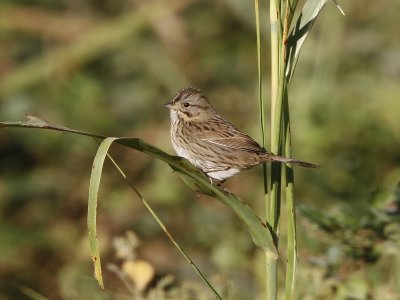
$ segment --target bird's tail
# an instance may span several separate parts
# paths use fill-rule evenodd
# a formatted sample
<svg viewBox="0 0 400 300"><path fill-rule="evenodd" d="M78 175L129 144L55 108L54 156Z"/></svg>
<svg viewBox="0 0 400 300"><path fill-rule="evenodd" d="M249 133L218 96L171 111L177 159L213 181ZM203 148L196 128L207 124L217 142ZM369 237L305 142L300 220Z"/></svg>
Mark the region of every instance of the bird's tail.
<svg viewBox="0 0 400 300"><path fill-rule="evenodd" d="M266 162L270 161L274 161L286 163L290 163L296 165L307 168L319 168L319 166L314 164L299 160L288 158L283 157L275 155L269 154L266 157Z"/></svg>

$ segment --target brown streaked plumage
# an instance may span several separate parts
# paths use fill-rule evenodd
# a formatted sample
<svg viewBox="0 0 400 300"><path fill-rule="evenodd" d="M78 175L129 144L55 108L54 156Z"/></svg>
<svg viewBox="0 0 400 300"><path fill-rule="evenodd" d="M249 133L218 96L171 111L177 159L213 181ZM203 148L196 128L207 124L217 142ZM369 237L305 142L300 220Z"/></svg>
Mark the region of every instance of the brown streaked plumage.
<svg viewBox="0 0 400 300"><path fill-rule="evenodd" d="M200 90L193 87L181 89L170 102L163 105L170 109L171 125L171 141L174 148L178 155L187 159L211 178L217 181L223 181L245 169L252 167L261 163L276 161L286 163L290 163L304 167L316 168L316 165L293 159L278 156L268 152L249 136L240 131L229 122L220 116L209 103Z"/></svg>

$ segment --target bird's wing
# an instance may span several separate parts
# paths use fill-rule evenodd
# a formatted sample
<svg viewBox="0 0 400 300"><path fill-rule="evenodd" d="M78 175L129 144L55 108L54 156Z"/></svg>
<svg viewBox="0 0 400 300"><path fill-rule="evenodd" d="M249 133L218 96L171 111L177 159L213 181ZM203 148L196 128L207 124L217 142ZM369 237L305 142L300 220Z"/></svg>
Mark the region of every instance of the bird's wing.
<svg viewBox="0 0 400 300"><path fill-rule="evenodd" d="M236 128L231 124L224 120L226 122L219 122L216 124L212 124L213 130L203 130L195 133L196 137L200 139L205 142L218 146L222 148L227 148L245 151L258 153L265 152L263 148L249 136L243 133Z"/></svg>

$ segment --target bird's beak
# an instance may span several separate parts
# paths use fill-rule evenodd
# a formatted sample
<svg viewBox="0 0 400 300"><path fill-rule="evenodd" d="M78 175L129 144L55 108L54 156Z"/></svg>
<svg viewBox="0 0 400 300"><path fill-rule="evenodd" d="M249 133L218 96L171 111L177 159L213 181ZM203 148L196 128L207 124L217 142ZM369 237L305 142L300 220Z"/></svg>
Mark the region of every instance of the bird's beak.
<svg viewBox="0 0 400 300"><path fill-rule="evenodd" d="M163 107L165 107L169 109L173 108L174 104L172 101L170 102L166 102L168 103L163 104Z"/></svg>

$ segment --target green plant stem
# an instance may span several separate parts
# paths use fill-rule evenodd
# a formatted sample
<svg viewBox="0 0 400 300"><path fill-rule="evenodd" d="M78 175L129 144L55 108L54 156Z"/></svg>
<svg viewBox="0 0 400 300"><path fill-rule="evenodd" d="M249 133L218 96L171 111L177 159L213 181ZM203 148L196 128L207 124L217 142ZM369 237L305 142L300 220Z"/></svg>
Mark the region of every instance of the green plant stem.
<svg viewBox="0 0 400 300"><path fill-rule="evenodd" d="M279 38L281 30L280 19L279 20L280 12L280 0L270 0L271 51L271 125L271 148L274 153L278 153L279 143L279 132L276 127L277 121L280 128L280 117L277 117L276 112L278 108L280 110L278 98L279 86L279 56L280 40ZM271 164L270 189L269 198L266 199L266 221L277 236L276 223L275 221L277 216L276 209L280 191L280 179L279 164ZM277 300L277 259L273 259L267 255L266 258L266 300ZM278 247L278 241L276 238L275 242L275 246Z"/></svg>
<svg viewBox="0 0 400 300"><path fill-rule="evenodd" d="M296 222L294 192L294 174L292 166L285 165L285 171L284 175L285 181L286 217L287 221L287 255L285 290L285 299L289 300L293 299L295 281L295 277L297 253ZM282 52L281 79L284 84L282 94L283 106L282 104L283 120L283 135L284 135L282 143L284 146L284 153L286 157L292 157L291 145L290 124L289 106L287 85L288 81L285 73L287 61L287 40L289 29L297 4L297 0L292 1L286 0L283 32L282 37Z"/></svg>
<svg viewBox="0 0 400 300"><path fill-rule="evenodd" d="M259 1L255 0L255 9L256 27L257 49L257 56L258 78L258 91L259 103L260 117L260 121L262 136L262 145L265 149L266 146L265 131L265 115L264 104L262 84L262 79L263 77L261 65L261 41L260 26L259 5ZM263 174L264 196L266 202L268 197L268 181L267 168L265 162L263 165Z"/></svg>
<svg viewBox="0 0 400 300"><path fill-rule="evenodd" d="M262 89L262 78L261 57L261 40L260 27L259 6L259 1L255 0L255 7L256 27L257 49L257 56L258 78L258 91L259 101L260 117L262 136L262 144L264 148L265 146L265 118L264 105Z"/></svg>
<svg viewBox="0 0 400 300"><path fill-rule="evenodd" d="M265 133L265 119L264 104L262 90L262 79L261 56L261 44L260 29L259 6L259 1L255 0L255 9L256 25L257 43L258 77L258 86L260 117L262 136L262 144L264 148L266 146ZM277 266L277 259L272 257L265 251L266 259L266 274L267 282L266 280L267 299L276 299L277 292L276 288L277 286L276 282ZM265 201L267 208L269 203L268 186L268 180L266 164L263 164L264 201Z"/></svg>
<svg viewBox="0 0 400 300"><path fill-rule="evenodd" d="M277 128L276 124L280 124L280 118L279 116L277 117L276 111L281 109L276 105L279 105L278 97L279 87L279 40L280 24L277 17L277 12L276 8L275 1L270 1L270 12L271 34L271 125L272 123L271 132L271 151L278 154L279 130L280 125ZM266 218L268 223L273 227L273 223L275 211L271 202L275 202L273 200L276 196L276 191L277 193L275 178L273 178L273 174L271 174L271 189L270 198L266 206ZM273 169L276 164L272 164L271 169Z"/></svg>
<svg viewBox="0 0 400 300"><path fill-rule="evenodd" d="M271 82L272 85L271 90L271 121L272 125L271 130L271 151L275 154L281 155L283 148L286 156L291 156L290 141L290 134L287 89L287 82L285 74L286 62L286 41L293 13L289 0L279 2L279 13L276 9L276 1L270 1L271 37L271 63L272 67ZM288 212L294 212L293 189L293 172L291 167L285 166L285 173L282 174L282 166L274 162L271 167L271 189L267 216L267 220L276 236L275 246L278 248L280 210L282 198L281 189L283 179L286 183L285 192L286 197L289 197L289 203ZM291 273L287 273L289 286L286 290L285 294L291 298L293 289L294 265L293 250L295 247L295 234L294 213L290 213L290 237L291 241L290 246L290 265L287 270ZM267 259L267 300L277 299L277 261L274 262Z"/></svg>
<svg viewBox="0 0 400 300"><path fill-rule="evenodd" d="M285 299L288 300L293 299L294 288L295 284L295 275L297 259L297 248L296 225L296 217L294 195L294 174L292 166L285 165L285 176L286 180L285 189L286 206L287 226L287 256L285 288ZM288 94L286 89L284 100L284 121L285 143L285 157L292 157L290 127L290 122L288 100Z"/></svg>
<svg viewBox="0 0 400 300"><path fill-rule="evenodd" d="M270 10L271 28L271 92L271 151L275 154L281 154L282 128L282 112L283 92L285 88L284 65L282 41L282 31L279 16L275 12L275 1L270 1L271 6ZM281 168L281 164L277 163L271 163L271 188L269 204L269 210L267 213L268 222L275 233L278 231L279 209L280 205Z"/></svg>

